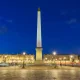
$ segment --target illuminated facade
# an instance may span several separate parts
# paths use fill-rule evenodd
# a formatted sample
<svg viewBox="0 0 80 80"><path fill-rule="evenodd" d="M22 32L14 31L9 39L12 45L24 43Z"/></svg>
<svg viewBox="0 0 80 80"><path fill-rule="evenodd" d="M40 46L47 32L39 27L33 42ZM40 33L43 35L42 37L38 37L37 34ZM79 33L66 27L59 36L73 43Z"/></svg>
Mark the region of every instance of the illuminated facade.
<svg viewBox="0 0 80 80"><path fill-rule="evenodd" d="M47 54L43 56L45 57L43 59L44 63L50 63L63 64L68 64L75 63L75 64L79 62L78 55L73 55L75 54L69 55L55 55L51 54Z"/></svg>
<svg viewBox="0 0 80 80"><path fill-rule="evenodd" d="M17 64L22 64L24 60L25 63L34 63L35 59L34 61L34 55L30 55L24 54L26 55L20 54L16 54L18 55L0 55L0 63L4 63Z"/></svg>

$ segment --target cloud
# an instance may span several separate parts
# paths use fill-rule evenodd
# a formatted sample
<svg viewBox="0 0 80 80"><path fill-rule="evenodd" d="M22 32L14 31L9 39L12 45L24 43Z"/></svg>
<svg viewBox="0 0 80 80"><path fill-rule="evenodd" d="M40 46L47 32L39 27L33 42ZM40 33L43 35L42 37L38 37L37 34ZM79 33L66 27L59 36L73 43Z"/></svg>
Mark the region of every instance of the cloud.
<svg viewBox="0 0 80 80"><path fill-rule="evenodd" d="M2 20L3 19L0 15L0 20Z"/></svg>
<svg viewBox="0 0 80 80"><path fill-rule="evenodd" d="M7 25L6 27L7 23L9 23L7 24L12 23L12 20L10 20L0 16L0 34L3 34L7 32Z"/></svg>
<svg viewBox="0 0 80 80"><path fill-rule="evenodd" d="M73 18L74 19L70 19L69 21L67 21L68 24L72 24L77 22L77 19Z"/></svg>
<svg viewBox="0 0 80 80"><path fill-rule="evenodd" d="M0 34L6 33L7 31L7 27L5 26L0 26Z"/></svg>
<svg viewBox="0 0 80 80"><path fill-rule="evenodd" d="M12 23L12 20L6 20L6 22L11 23Z"/></svg>
<svg viewBox="0 0 80 80"><path fill-rule="evenodd" d="M63 11L59 13L61 14L59 15L66 15L67 13L67 11Z"/></svg>
<svg viewBox="0 0 80 80"><path fill-rule="evenodd" d="M0 16L0 21L3 21L8 23L12 23L12 20L11 19L7 19L3 17Z"/></svg>

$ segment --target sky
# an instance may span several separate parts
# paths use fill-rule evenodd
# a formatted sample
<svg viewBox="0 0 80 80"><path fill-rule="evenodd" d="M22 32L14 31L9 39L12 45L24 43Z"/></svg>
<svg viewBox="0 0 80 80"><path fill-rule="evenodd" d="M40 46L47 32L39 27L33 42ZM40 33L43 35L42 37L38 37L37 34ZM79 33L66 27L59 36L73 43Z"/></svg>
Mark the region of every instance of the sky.
<svg viewBox="0 0 80 80"><path fill-rule="evenodd" d="M37 23L37 11L39 6L41 10L41 20L42 34L42 38L43 54L51 54L53 50L54 51L55 51L59 54L80 54L80 3L79 5L80 1L78 0L0 0L0 53L8 54L21 53L24 51L26 51L27 54L35 54L36 45L36 41Z"/></svg>

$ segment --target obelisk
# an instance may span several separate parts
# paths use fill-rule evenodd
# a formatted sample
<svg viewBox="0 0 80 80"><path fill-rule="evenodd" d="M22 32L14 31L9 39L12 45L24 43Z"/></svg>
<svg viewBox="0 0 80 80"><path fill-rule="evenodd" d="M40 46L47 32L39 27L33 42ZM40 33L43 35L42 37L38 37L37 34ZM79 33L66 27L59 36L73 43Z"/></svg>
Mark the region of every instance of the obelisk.
<svg viewBox="0 0 80 80"><path fill-rule="evenodd" d="M36 61L42 61L42 44L41 31L41 13L40 8L38 8L37 15L37 39L36 52Z"/></svg>

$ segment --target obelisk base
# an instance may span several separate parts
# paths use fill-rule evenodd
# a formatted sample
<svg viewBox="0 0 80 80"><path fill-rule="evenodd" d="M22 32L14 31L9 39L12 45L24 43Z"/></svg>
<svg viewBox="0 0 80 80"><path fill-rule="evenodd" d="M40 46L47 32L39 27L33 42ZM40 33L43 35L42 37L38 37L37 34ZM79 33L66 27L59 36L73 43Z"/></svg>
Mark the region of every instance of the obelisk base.
<svg viewBox="0 0 80 80"><path fill-rule="evenodd" d="M42 47L37 47L36 50L36 61L41 62L42 60Z"/></svg>
<svg viewBox="0 0 80 80"><path fill-rule="evenodd" d="M39 66L44 65L43 61L38 61L40 60L36 61L35 61L34 65L41 65Z"/></svg>

